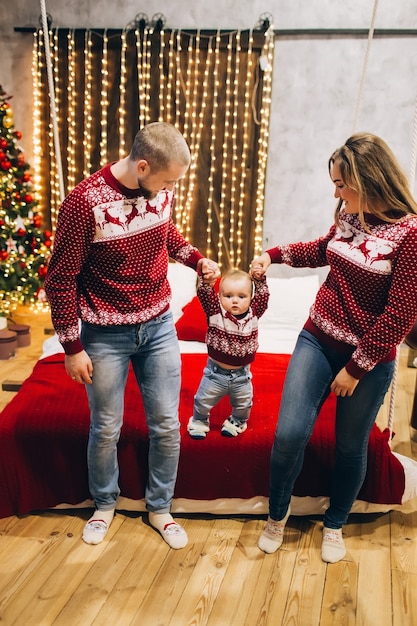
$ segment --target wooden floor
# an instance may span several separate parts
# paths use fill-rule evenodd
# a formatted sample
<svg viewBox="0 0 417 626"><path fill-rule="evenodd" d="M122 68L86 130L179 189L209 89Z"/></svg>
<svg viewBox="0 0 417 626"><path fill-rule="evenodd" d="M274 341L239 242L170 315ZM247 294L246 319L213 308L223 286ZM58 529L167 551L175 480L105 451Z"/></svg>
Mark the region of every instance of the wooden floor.
<svg viewBox="0 0 417 626"><path fill-rule="evenodd" d="M341 625L382 626L417 626L417 513L394 512L377 515L353 515L344 530L348 556L340 563L328 565L320 560L321 519L291 517L287 525L283 547L274 555L265 555L255 546L266 518L189 516L181 518L189 536L189 545L184 550L170 550L141 514L117 514L104 543L90 547L79 539L89 510L44 513L0 520L0 624L7 626L70 626L128 626L257 626L263 625L320 626ZM407 367L407 348L403 348L398 375L393 450L417 459L417 445L412 439L416 433L408 426L417 370ZM20 380L29 374L45 337L43 328L50 326L48 314L33 316L23 309L17 322L32 324L32 345L21 349L13 360L0 362L0 380ZM0 409L12 398L13 393L1 391ZM378 419L382 424L387 418L388 406L384 406Z"/></svg>

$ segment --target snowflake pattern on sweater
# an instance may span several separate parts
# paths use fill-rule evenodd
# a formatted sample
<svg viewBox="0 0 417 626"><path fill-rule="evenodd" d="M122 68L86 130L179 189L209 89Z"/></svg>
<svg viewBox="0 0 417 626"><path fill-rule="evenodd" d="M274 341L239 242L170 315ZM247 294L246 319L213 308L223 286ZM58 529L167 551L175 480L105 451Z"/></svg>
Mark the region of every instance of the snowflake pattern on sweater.
<svg viewBox="0 0 417 626"><path fill-rule="evenodd" d="M254 294L248 311L244 317L237 318L223 308L213 286L206 284L199 276L197 288L197 294L207 318L208 328L206 335L206 343L209 356L219 362L234 366L243 366L254 360L258 346L258 320L267 309L269 298L269 291L265 277L259 280L254 280Z"/></svg>
<svg viewBox="0 0 417 626"><path fill-rule="evenodd" d="M100 326L134 324L145 322L159 315L169 307L171 291L167 277L168 261L170 257L195 269L201 254L185 240L172 221L173 191L163 190L152 200L147 200L136 190L127 189L114 178L108 165L77 185L62 203L59 213L53 251L45 282L45 288L51 307L52 320L60 341L68 354L83 350L79 338L79 319Z"/></svg>
<svg viewBox="0 0 417 626"><path fill-rule="evenodd" d="M294 267L317 267L329 265L330 269L326 279L319 289L315 301L310 310L310 321L318 331L319 337L326 336L330 341L353 347L351 358L345 369L358 380L379 362L395 358L395 349L402 341L417 319L417 216L409 216L394 223L383 222L370 215L366 216L370 233L365 231L358 217L341 211L340 215L341 227L333 225L327 235L312 242L289 244L269 250L272 262L285 263Z"/></svg>

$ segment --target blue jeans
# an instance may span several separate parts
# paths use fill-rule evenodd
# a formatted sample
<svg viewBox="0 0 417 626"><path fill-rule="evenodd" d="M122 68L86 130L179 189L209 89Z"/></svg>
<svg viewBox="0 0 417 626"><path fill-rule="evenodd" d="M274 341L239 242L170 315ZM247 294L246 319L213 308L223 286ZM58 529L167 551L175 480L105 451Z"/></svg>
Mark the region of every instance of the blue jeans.
<svg viewBox="0 0 417 626"><path fill-rule="evenodd" d="M286 515L295 481L302 468L305 448L309 440L320 409L330 392L330 385L336 375L347 363L349 356L323 345L311 334L302 329L291 358L286 375L280 407L277 427L271 455L270 496L270 515L275 520L280 520ZM330 505L325 513L324 522L326 527L337 529L344 525L365 478L367 467L367 451L369 435L390 384L394 370L394 361L378 364L360 380L351 397L337 397L335 428L336 436L336 454L331 486Z"/></svg>
<svg viewBox="0 0 417 626"><path fill-rule="evenodd" d="M232 418L242 424L248 420L252 404L253 391L252 386L252 376L249 365L233 370L228 370L217 365L212 359L208 358L198 390L194 398L194 406L193 419L208 423L210 411L224 396L229 395L232 411Z"/></svg>
<svg viewBox="0 0 417 626"><path fill-rule="evenodd" d="M178 342L173 321L172 313L169 311L145 323L135 325L102 327L83 323L81 337L85 349L93 362L93 383L86 386L90 409L90 429L87 455L90 491L97 508L101 510L114 510L120 490L118 484L119 471L117 455L117 446L123 421L124 395L129 366L131 362L143 401L149 433L149 474L145 494L147 510L168 513L174 492L180 451L180 438L178 414L181 364Z"/></svg>

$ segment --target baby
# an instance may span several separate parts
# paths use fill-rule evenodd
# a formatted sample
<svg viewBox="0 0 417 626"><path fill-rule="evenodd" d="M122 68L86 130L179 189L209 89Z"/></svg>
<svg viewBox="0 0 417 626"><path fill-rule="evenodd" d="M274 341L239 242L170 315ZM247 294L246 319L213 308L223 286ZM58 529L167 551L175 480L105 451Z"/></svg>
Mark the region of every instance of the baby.
<svg viewBox="0 0 417 626"><path fill-rule="evenodd" d="M213 285L205 283L201 277L198 278L197 294L207 317L208 325L206 339L208 358L199 387L195 396L193 414L188 423L188 432L193 439L204 439L209 431L209 412L225 395L229 396L233 413L223 423L221 431L222 436L234 437L244 432L247 428L247 423L252 405L253 390L251 379L250 363L254 360L258 346L258 320L268 307L269 292L265 276L255 277L257 273L253 272L253 280L247 272L236 269L232 269L225 273L220 282L218 295Z"/></svg>

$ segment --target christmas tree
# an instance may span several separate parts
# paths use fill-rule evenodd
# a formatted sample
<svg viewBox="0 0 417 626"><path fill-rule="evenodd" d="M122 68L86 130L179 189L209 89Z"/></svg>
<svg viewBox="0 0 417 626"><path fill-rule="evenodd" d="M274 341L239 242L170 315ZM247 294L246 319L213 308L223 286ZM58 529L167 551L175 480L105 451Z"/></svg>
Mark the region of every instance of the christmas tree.
<svg viewBox="0 0 417 626"><path fill-rule="evenodd" d="M38 204L30 173L30 165L26 162L24 154L19 142L22 136L20 132L14 129L13 111L9 101L12 96L7 96L0 85L0 316L6 316L20 304L36 305L45 302L43 284L51 243L51 232L42 228L42 216L37 208Z"/></svg>

